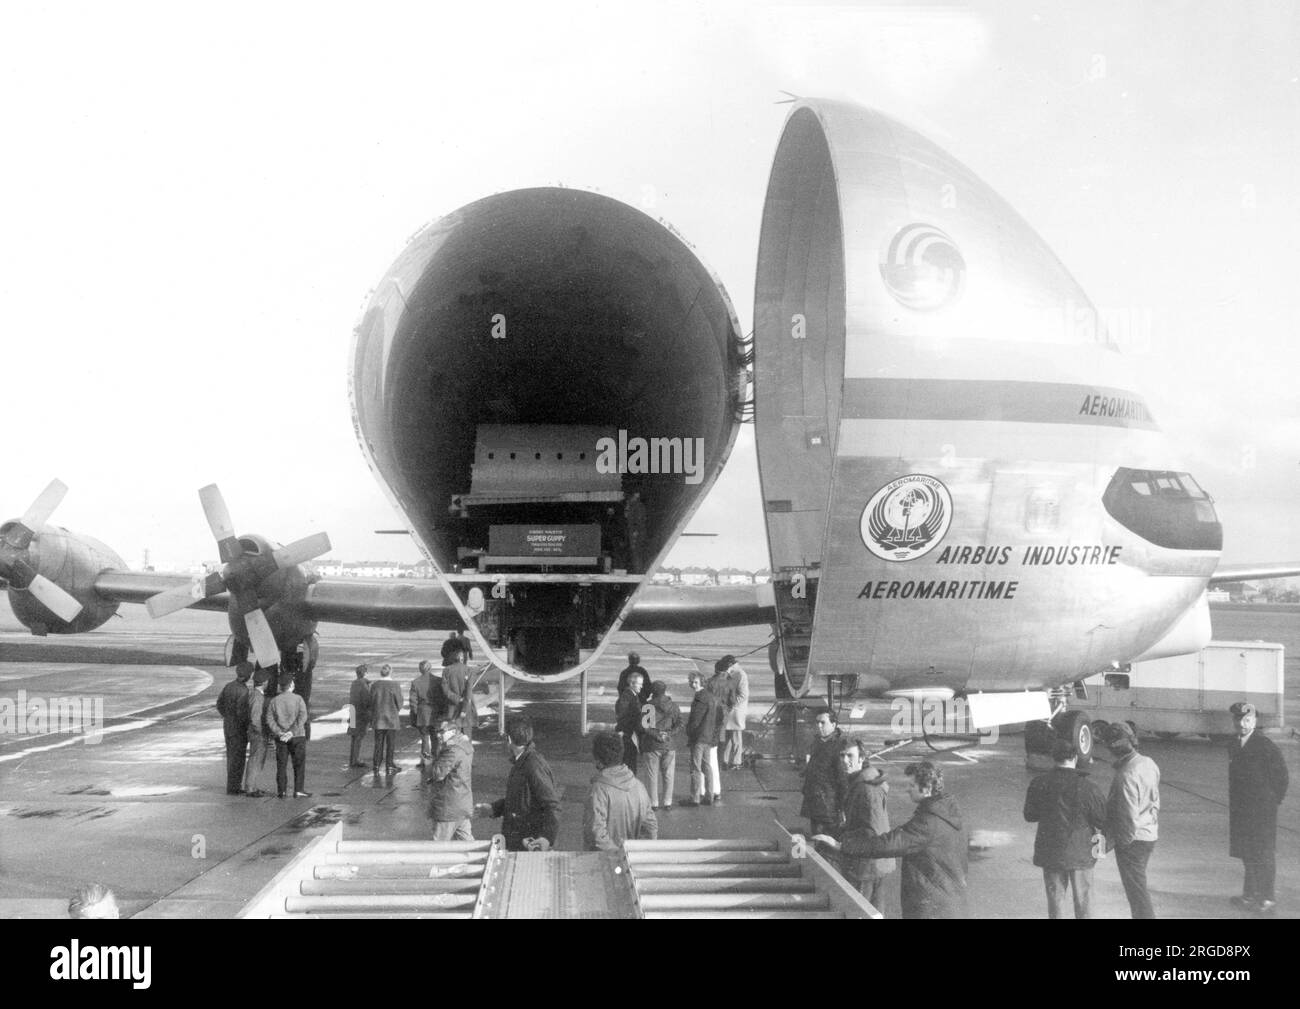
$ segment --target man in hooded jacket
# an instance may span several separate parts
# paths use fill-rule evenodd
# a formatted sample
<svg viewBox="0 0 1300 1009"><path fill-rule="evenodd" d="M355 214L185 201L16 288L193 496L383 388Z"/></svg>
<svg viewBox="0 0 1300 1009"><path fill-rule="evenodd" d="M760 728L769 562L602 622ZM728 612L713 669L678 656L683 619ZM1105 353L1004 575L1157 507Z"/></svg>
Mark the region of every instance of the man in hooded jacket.
<svg viewBox="0 0 1300 1009"><path fill-rule="evenodd" d="M658 832L657 820L645 788L623 762L623 740L615 733L598 733L593 741L593 757L598 771L591 781L591 788L584 814L584 849L590 851L619 849L627 838L656 840Z"/></svg>
<svg viewBox="0 0 1300 1009"><path fill-rule="evenodd" d="M437 755L432 761L428 776L430 791L429 815L434 825L433 841L473 841L471 819L474 809L472 793L472 773L473 751L472 743L462 732L456 719L444 715L434 724L439 740Z"/></svg>
<svg viewBox="0 0 1300 1009"><path fill-rule="evenodd" d="M909 795L917 805L916 812L906 824L879 837L847 836L843 844L827 835L817 835L813 839L847 855L872 858L902 857L901 903L903 919L958 919L967 917L967 840L960 811L954 799L944 791L941 771L928 761L907 765L904 772L909 780Z"/></svg>

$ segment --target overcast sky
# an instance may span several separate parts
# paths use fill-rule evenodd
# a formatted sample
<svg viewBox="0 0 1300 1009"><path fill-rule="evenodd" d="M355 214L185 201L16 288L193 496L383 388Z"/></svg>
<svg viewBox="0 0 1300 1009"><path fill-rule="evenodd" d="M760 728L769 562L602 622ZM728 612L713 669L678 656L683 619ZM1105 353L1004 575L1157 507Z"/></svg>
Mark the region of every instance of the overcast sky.
<svg viewBox="0 0 1300 1009"><path fill-rule="evenodd" d="M401 525L366 467L352 432L346 389L350 334L369 289L420 225L494 191L561 182L614 195L672 223L722 279L748 332L760 214L770 161L786 114L781 92L849 99L883 109L925 132L999 191L1047 240L1098 306L1151 322L1129 342L1152 410L1221 507L1227 562L1300 559L1300 399L1295 346L1300 316L1300 20L1291 4L1183 4L1141 12L1126 2L937 7L653 3L473 5L452 13L430 4L224 4L196 14L176 4L10 5L0 46L0 270L6 446L1 514L17 516L54 475L73 488L54 520L103 539L136 567L147 547L155 564L185 564L215 555L195 490L217 481L239 527L285 541L326 529L339 557L415 559L408 541L371 532ZM722 536L682 542L673 563L767 564L751 428L692 528Z"/></svg>

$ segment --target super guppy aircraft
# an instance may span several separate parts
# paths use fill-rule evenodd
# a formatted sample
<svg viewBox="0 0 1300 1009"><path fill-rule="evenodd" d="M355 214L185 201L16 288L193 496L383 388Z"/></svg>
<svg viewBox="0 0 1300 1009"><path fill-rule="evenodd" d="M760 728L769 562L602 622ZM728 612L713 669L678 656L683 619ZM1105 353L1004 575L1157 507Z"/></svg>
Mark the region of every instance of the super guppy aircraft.
<svg viewBox="0 0 1300 1009"><path fill-rule="evenodd" d="M1294 568L1219 571L1222 531L1211 499L1179 465L1087 297L1034 231L980 179L919 133L876 111L835 101L805 100L793 106L778 144L762 213L752 345L745 340L724 287L672 228L606 196L567 188L518 189L474 202L423 228L379 281L355 330L350 385L354 423L365 457L437 576L396 581L320 578L303 564L330 549L320 533L280 548L260 535L238 535L215 486L200 494L225 567L207 578L132 572L105 545L46 523L61 494L53 485L22 518L0 526L0 565L16 615L36 633L74 633L100 626L122 602L148 602L155 616L189 605L230 612L229 662L253 652L264 666L294 654L310 675L319 621L410 629L467 627L479 651L512 678L562 680L590 667L620 628L652 631L771 623L777 636L772 665L799 690L815 689L830 675L872 696L967 697L982 725L1049 716L1069 685L1116 662L1196 651L1209 640L1207 584L1294 572ZM739 427L753 413L774 583L750 588L674 587L648 583L721 471Z"/></svg>

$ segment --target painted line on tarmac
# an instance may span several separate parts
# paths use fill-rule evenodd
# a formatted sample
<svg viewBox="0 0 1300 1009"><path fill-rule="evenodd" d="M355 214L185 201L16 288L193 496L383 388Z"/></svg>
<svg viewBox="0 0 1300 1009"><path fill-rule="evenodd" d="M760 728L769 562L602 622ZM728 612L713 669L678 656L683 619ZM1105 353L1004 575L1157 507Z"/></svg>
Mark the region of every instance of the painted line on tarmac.
<svg viewBox="0 0 1300 1009"><path fill-rule="evenodd" d="M94 733L68 733L48 732L31 736L32 742L62 736L59 741L42 745L32 745L7 753L0 754L0 763L23 759L29 756L59 749L79 743L89 746L99 744L107 736L146 728L169 721L178 721L208 710L206 705L201 709L177 715L172 712L161 712L157 715L144 718L135 718L133 712L105 719L106 724ZM208 682L200 689L182 697L136 710L137 712L174 706L188 701L207 690L213 684L213 678L202 670L191 666L161 666L160 668L195 673L205 678ZM0 734L0 745L19 741L18 735L9 740Z"/></svg>

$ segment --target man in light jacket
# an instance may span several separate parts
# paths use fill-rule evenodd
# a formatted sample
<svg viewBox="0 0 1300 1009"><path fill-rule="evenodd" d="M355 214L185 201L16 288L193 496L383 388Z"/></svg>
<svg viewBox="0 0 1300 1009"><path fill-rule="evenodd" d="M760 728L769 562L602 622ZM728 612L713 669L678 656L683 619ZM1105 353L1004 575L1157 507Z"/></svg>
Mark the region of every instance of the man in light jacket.
<svg viewBox="0 0 1300 1009"><path fill-rule="evenodd" d="M306 704L300 696L294 692L294 679L282 679L279 692L270 700L266 717L267 726L275 740L277 769L276 774L277 793L280 798L286 797L287 779L287 764L291 759L294 773L294 798L307 798L312 796L305 789L306 731L308 712Z"/></svg>
<svg viewBox="0 0 1300 1009"><path fill-rule="evenodd" d="M1111 724L1107 744L1115 760L1115 774L1109 791L1105 832L1108 845L1114 845L1118 870L1134 919L1154 919L1155 915L1147 886L1147 866L1158 837L1159 786L1160 772L1154 761L1136 751L1136 733L1126 722Z"/></svg>
<svg viewBox="0 0 1300 1009"><path fill-rule="evenodd" d="M591 780L591 788L584 814L584 850L618 850L627 838L656 840L658 831L657 820L645 788L623 762L623 740L615 733L598 733L593 740L593 756L598 772Z"/></svg>
<svg viewBox="0 0 1300 1009"><path fill-rule="evenodd" d="M265 794L258 785L269 754L274 748L274 737L270 736L265 724L266 704L265 689L271 675L266 670L258 669L254 675L249 692L249 726L248 730L249 750L243 781L243 790L247 797L261 797Z"/></svg>
<svg viewBox="0 0 1300 1009"><path fill-rule="evenodd" d="M732 705L727 709L724 722L725 738L721 759L724 766L732 771L743 767L744 751L743 735L746 726L749 694L748 678L746 673L733 656L723 656L721 663L726 671L730 682Z"/></svg>
<svg viewBox="0 0 1300 1009"><path fill-rule="evenodd" d="M438 751L428 775L428 781L431 787L429 813L434 825L433 841L473 841L471 818L474 812L474 803L472 793L472 773L473 747L454 718L443 716L435 726L439 739Z"/></svg>

